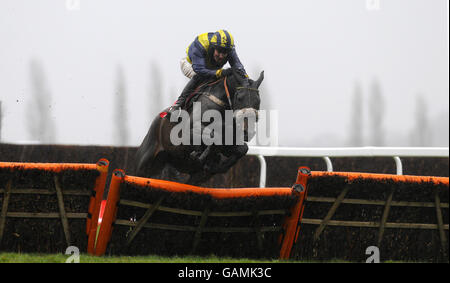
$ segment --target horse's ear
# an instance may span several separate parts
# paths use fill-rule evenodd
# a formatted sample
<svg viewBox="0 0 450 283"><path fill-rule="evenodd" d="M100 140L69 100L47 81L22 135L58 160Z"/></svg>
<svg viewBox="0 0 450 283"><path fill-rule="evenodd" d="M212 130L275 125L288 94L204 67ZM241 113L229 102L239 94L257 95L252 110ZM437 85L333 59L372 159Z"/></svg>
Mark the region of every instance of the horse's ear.
<svg viewBox="0 0 450 283"><path fill-rule="evenodd" d="M260 74L260 75L257 81L255 81L255 84L256 88L260 88L259 87L262 82L264 78L264 72L263 70Z"/></svg>

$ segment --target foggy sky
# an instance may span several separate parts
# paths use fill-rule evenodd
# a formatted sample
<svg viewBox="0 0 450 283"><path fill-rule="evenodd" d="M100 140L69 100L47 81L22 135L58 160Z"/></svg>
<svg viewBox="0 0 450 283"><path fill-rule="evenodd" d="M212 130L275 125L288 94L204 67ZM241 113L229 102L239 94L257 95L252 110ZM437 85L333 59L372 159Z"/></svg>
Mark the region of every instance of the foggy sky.
<svg viewBox="0 0 450 283"><path fill-rule="evenodd" d="M448 146L448 132L440 130L448 126L449 97L448 64L448 0L379 0L379 9L367 5L366 0L319 0L275 1L237 0L219 1L79 0L79 7L76 0L68 4L66 0L1 0L0 5L0 99L3 109L2 142L20 142L30 140L26 125L27 108L32 98L33 88L29 70L30 62L39 62L52 98L49 110L57 129L56 144L97 144L114 145L115 126L114 99L118 65L124 73L127 102L128 145L138 146L145 135L151 122L148 113L152 100L152 63L159 66L164 107L172 104L187 82L180 70L179 61L185 54L185 50L198 34L221 29L228 29L234 36L238 55L252 78L256 77L261 70L265 70L264 95L270 95L271 108L279 110L279 142L285 146L344 146L351 133L352 101L356 83L361 88L363 111L362 127L366 145L371 134L368 114L371 86L377 80L385 105L383 127L386 131L385 146L409 146L408 139L415 127L416 98L419 93L424 95L432 124L444 137L430 145Z"/></svg>

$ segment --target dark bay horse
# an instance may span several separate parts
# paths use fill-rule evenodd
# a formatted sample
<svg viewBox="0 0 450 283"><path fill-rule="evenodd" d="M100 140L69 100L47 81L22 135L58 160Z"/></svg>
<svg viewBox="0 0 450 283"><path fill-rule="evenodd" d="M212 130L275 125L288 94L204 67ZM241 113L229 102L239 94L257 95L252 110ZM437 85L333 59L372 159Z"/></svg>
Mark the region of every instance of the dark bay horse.
<svg viewBox="0 0 450 283"><path fill-rule="evenodd" d="M185 111L180 111L183 115L171 117L162 115L155 117L145 137L136 154L136 175L153 178L159 177L163 179L194 184L199 184L208 179L214 174L227 172L237 161L247 153L248 147L245 143L253 137L255 125L260 104L260 97L258 89L264 77L263 71L256 81L242 77L234 71L228 77L206 83L196 89L196 98L188 102ZM184 135L188 132L188 138L184 137L183 143L178 141L180 131ZM180 179L181 173L188 174L189 178L185 181ZM213 138L214 142L209 142L205 137Z"/></svg>

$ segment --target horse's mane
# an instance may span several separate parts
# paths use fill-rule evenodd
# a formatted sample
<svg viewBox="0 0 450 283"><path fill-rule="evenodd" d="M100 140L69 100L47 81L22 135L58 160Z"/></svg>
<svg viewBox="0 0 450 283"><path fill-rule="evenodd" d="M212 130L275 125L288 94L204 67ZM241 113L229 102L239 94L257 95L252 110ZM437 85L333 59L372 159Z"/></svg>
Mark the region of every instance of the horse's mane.
<svg viewBox="0 0 450 283"><path fill-rule="evenodd" d="M216 78L210 79L200 84L188 97L186 101L186 108L188 109L192 107L192 103L196 101L202 95L209 93L218 93L213 90L220 89L225 92L224 82L225 78L231 96L234 95L235 89L236 91L237 81L233 74L231 74L226 77Z"/></svg>

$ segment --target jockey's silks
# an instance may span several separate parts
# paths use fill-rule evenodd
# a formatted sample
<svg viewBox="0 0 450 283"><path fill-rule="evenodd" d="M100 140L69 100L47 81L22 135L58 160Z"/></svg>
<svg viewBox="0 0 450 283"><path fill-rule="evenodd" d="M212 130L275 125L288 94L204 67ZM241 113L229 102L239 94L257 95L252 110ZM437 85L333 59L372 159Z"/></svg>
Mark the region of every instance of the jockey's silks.
<svg viewBox="0 0 450 283"><path fill-rule="evenodd" d="M211 40L215 33L211 32L212 33L205 33L198 35L192 43L186 48L187 58L188 62L192 64L192 67L195 73L201 76L206 77L214 77L212 76L220 77L221 73L221 68L229 61L230 66L243 70L246 74L244 67L240 61L235 49L234 47L230 53L229 53L226 61L222 64L218 64L213 60L214 49L211 44Z"/></svg>

